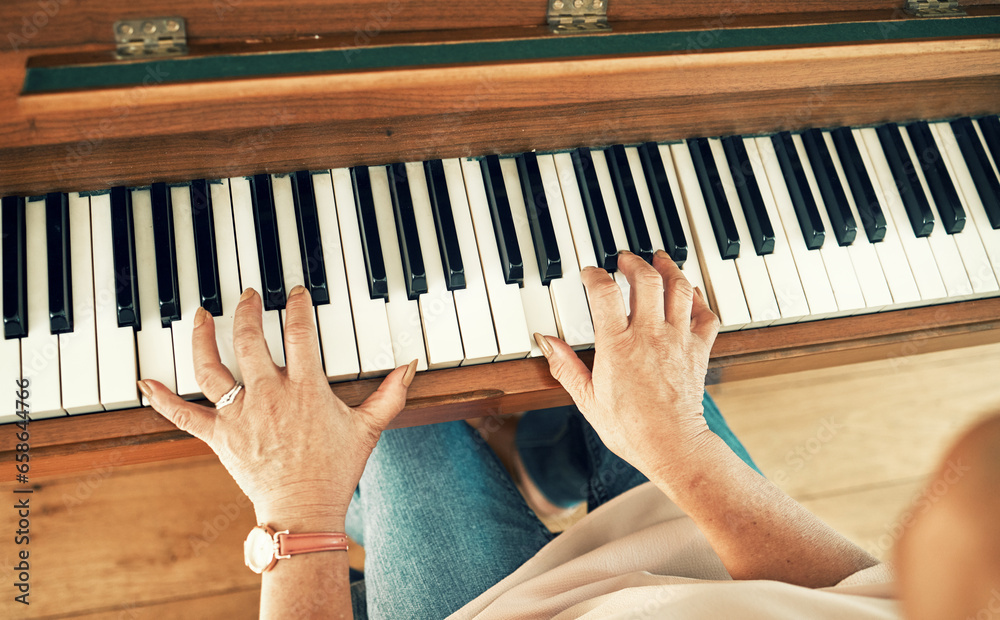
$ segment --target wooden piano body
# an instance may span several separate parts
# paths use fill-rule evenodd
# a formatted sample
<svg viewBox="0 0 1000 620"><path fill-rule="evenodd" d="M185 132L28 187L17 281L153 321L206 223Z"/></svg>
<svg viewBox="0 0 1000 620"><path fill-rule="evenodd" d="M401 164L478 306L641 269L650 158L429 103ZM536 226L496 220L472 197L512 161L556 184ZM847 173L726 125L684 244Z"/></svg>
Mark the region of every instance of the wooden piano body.
<svg viewBox="0 0 1000 620"><path fill-rule="evenodd" d="M101 189L117 185L529 151L817 127L1000 113L1000 2L979 0L965 7L968 18L910 18L899 0L732 2L688 0L666 3L613 0L607 10L611 33L554 36L548 29L544 2L517 0L500 5L403 0L279 3L268 0L224 0L172 3L170 13L187 19L189 58L201 63L196 71L176 64L179 60L114 62L112 24L118 19L163 16L163 5L145 0L109 0L100 4L11 0L0 5L0 22L11 29L0 56L0 195ZM712 355L710 383L1000 341L1000 298L720 334ZM32 473L41 475L206 453L209 449L147 408L31 422ZM541 408L570 402L540 359L423 372L416 379L398 426ZM332 386L348 404L359 403L379 382L371 379ZM2 458L13 460L14 433L0 434ZM26 91L26 74L38 87Z"/></svg>

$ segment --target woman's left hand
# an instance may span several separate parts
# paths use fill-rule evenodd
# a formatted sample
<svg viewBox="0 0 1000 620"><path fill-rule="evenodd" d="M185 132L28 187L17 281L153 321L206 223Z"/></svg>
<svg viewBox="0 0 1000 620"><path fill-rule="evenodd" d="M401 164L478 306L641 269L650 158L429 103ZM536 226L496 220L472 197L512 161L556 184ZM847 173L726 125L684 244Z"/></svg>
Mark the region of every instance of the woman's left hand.
<svg viewBox="0 0 1000 620"><path fill-rule="evenodd" d="M328 383L321 362L311 296L299 285L288 293L284 323L285 369L274 365L262 329L262 298L252 289L245 290L234 316L233 346L245 385L232 403L218 410L183 400L155 380L139 382L153 408L181 429L206 442L253 503L259 523L295 523L297 527L341 527L349 504L369 456L383 431L404 406L407 389L415 371L415 363L395 369L363 404L353 409L335 396ZM196 381L209 401L217 401L236 384L231 372L221 363L211 314L199 307L192 338Z"/></svg>

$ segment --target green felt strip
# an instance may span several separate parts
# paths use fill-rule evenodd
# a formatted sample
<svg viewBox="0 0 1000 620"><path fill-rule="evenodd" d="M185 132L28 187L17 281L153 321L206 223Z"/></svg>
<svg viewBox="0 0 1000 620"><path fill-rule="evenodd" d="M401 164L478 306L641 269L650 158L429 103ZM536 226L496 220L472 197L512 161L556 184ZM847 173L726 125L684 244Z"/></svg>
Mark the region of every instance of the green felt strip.
<svg viewBox="0 0 1000 620"><path fill-rule="evenodd" d="M69 90L315 73L466 63L480 64L494 62L659 53L784 45L796 46L845 42L862 42L967 36L996 36L1000 31L1000 15L956 18L927 18L891 21L648 33L573 35L518 40L340 48L331 50L295 51L187 57L90 65L28 68L24 84L23 94Z"/></svg>

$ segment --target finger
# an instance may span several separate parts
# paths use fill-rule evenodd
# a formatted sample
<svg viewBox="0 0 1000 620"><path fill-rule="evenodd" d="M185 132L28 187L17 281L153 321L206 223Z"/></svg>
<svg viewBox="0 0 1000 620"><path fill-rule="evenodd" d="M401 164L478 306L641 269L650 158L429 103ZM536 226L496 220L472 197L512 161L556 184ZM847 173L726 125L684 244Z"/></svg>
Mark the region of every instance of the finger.
<svg viewBox="0 0 1000 620"><path fill-rule="evenodd" d="M585 287L595 328L595 339L618 334L625 330L628 325L628 321L620 288L611 276L605 270L594 267L587 267L581 273L581 278Z"/></svg>
<svg viewBox="0 0 1000 620"><path fill-rule="evenodd" d="M284 334L286 364L289 378L293 380L311 379L323 374L314 312L310 293L301 285L297 285L288 292L285 311Z"/></svg>
<svg viewBox="0 0 1000 620"><path fill-rule="evenodd" d="M624 274L630 285L630 300L631 318L633 322L648 323L662 323L664 319L664 281L660 274L640 257L630 252L620 252L618 259L619 270Z"/></svg>
<svg viewBox="0 0 1000 620"><path fill-rule="evenodd" d="M231 372L221 361L216 338L214 321L210 313L200 306L196 312L192 334L192 356L194 367L195 378L202 392L209 401L216 402L236 383Z"/></svg>
<svg viewBox="0 0 1000 620"><path fill-rule="evenodd" d="M691 332L703 339L711 347L715 340L719 332L720 322L718 318L712 311L708 305L703 293L699 288L694 296L694 300L691 315Z"/></svg>
<svg viewBox="0 0 1000 620"><path fill-rule="evenodd" d="M241 297L234 314L233 341L235 355L242 375L248 385L260 379L274 376L278 371L273 361L264 336L262 322L262 302L260 296L252 289L247 289Z"/></svg>
<svg viewBox="0 0 1000 620"><path fill-rule="evenodd" d="M693 288L681 270L665 251L659 250L654 255L653 266L660 274L664 287L665 320L679 329L687 329L691 322L694 293Z"/></svg>
<svg viewBox="0 0 1000 620"><path fill-rule="evenodd" d="M552 336L545 336L537 333L533 336L542 350L549 364L550 373L563 387L581 410L586 410L593 397L592 373L572 348L559 338Z"/></svg>
<svg viewBox="0 0 1000 620"><path fill-rule="evenodd" d="M153 408L180 429L206 442L211 447L216 422L216 418L214 410L182 399L161 383L155 380L147 379L139 382L139 388L150 402Z"/></svg>
<svg viewBox="0 0 1000 620"><path fill-rule="evenodd" d="M377 390L366 399L356 410L369 417L372 424L381 431L401 412L405 405L407 392L416 372L417 360L413 360L409 365L398 367L385 378Z"/></svg>

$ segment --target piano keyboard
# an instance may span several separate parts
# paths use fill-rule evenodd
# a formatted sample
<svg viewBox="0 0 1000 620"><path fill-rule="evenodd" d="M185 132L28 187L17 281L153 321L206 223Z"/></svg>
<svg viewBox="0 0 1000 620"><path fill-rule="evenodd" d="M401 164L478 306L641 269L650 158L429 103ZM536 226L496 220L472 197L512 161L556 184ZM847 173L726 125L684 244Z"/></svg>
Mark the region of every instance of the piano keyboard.
<svg viewBox="0 0 1000 620"><path fill-rule="evenodd" d="M994 117L750 137L698 138L679 143L583 149L565 153L434 161L172 184L2 199L3 338L0 342L0 386L20 376L31 380L34 419L139 406L136 378L155 378L189 399L201 397L193 375L190 340L195 309L202 305L215 316L223 361L239 376L231 351L232 316L242 289L253 286L264 297L264 331L274 361L283 365L282 325L286 291L301 283L312 293L325 370L331 382L378 376L417 357L421 370L538 356L532 332L557 335L579 350L593 347L593 329L579 270L592 264L612 271L628 305L628 282L615 270L616 252L627 249L649 260L655 250L665 249L693 283L704 290L725 331L1000 295L1000 120Z"/></svg>

